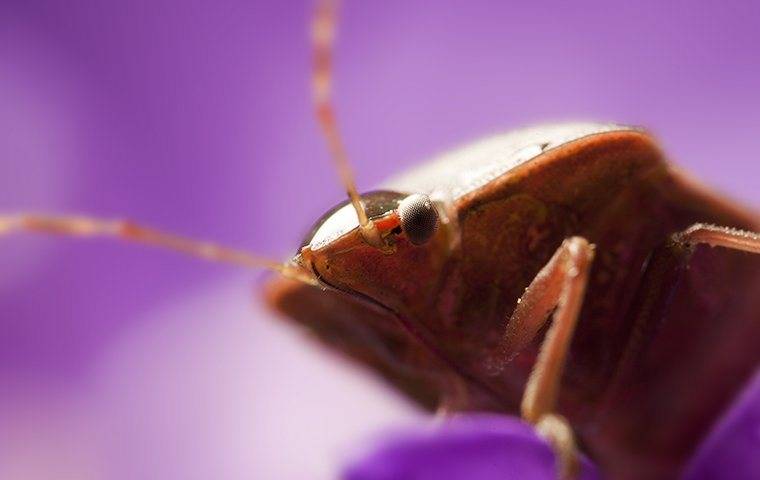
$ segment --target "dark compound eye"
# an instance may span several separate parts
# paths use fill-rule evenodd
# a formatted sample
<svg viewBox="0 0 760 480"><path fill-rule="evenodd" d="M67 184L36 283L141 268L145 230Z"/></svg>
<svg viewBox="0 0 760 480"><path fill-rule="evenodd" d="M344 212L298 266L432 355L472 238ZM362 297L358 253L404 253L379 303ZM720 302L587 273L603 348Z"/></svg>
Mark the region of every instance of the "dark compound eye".
<svg viewBox="0 0 760 480"><path fill-rule="evenodd" d="M436 231L438 224L438 214L429 197L422 194L412 194L401 201L398 207L398 211L402 229L411 243L415 245L420 245L426 243Z"/></svg>

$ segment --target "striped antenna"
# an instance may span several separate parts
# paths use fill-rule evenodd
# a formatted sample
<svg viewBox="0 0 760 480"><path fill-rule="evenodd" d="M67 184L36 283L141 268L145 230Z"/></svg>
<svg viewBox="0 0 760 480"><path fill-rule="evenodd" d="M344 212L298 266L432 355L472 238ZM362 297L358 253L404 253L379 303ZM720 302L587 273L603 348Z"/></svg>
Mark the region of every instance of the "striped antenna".
<svg viewBox="0 0 760 480"><path fill-rule="evenodd" d="M273 270L288 278L313 285L318 283L311 272L292 264L285 264L243 251L208 242L196 240L161 231L123 220L93 218L86 216L64 215L20 214L0 215L0 236L21 233L50 234L77 237L108 237L176 251L191 256L214 262L228 263L249 268Z"/></svg>
<svg viewBox="0 0 760 480"><path fill-rule="evenodd" d="M387 248L374 223L367 215L356 187L354 177L343 142L339 133L331 98L332 80L332 60L339 4L339 0L323 0L318 2L312 26L312 39L314 51L314 59L312 80L313 98L317 120L327 141L337 171L343 185L356 212L364 239L371 245L382 249Z"/></svg>

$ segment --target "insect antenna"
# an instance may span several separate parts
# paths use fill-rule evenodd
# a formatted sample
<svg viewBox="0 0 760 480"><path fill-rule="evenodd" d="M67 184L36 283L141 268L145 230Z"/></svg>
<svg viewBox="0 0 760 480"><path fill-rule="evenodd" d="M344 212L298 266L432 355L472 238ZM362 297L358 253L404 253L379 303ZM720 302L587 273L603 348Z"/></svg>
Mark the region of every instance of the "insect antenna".
<svg viewBox="0 0 760 480"><path fill-rule="evenodd" d="M124 220L95 218L88 216L15 213L11 214L0 214L0 236L22 233L50 234L77 237L107 237L175 251L191 256L211 261L233 264L248 268L265 269L275 271L288 278L312 285L319 285L314 274L295 264L278 262L244 251L165 232ZM335 35L338 4L338 0L321 0L318 4L312 27L312 34L314 50L313 91L316 116L325 136L339 175L358 217L363 237L370 245L383 249L387 247L374 223L368 217L356 188L352 171L338 129L331 101L332 65L332 49Z"/></svg>
<svg viewBox="0 0 760 480"><path fill-rule="evenodd" d="M313 274L294 265L275 261L244 251L222 246L217 244L188 238L165 232L124 220L108 219L101 219L83 216L67 215L13 214L0 216L0 236L26 232L31 233L62 235L76 237L108 237L175 251L205 260L232 264L249 268L273 270L289 278L313 285L318 284Z"/></svg>
<svg viewBox="0 0 760 480"><path fill-rule="evenodd" d="M339 5L339 0L320 0L317 5L312 27L312 38L314 53L312 81L313 99L317 120L327 141L330 152L340 179L356 212L364 239L368 244L383 249L387 247L374 223L367 215L356 187L353 172L343 143L339 132L331 98L332 80L333 47L336 33L336 27Z"/></svg>

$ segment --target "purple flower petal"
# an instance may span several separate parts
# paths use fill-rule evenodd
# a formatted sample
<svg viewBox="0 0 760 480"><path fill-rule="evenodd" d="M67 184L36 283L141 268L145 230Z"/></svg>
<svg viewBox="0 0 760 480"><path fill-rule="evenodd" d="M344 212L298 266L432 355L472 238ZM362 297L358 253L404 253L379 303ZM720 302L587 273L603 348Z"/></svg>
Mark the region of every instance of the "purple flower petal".
<svg viewBox="0 0 760 480"><path fill-rule="evenodd" d="M691 480L722 479L729 478L736 480L760 478L760 417L760 372L758 372L717 425L698 450L686 471L685 479Z"/></svg>
<svg viewBox="0 0 760 480"><path fill-rule="evenodd" d="M382 440L375 450L355 461L344 472L343 479L348 480L394 480L407 479L490 480L521 479L530 480L543 479L552 480L556 478L554 455L547 443L535 433L532 427L515 417L494 415L469 415L455 418L443 424L427 429L398 433ZM581 479L599 478L596 469L584 458Z"/></svg>

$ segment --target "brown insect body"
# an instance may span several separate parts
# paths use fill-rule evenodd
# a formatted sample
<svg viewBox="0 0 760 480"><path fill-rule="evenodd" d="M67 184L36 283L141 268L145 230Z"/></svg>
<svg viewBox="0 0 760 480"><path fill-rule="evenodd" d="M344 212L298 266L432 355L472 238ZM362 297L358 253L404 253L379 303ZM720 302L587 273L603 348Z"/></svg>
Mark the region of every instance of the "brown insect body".
<svg viewBox="0 0 760 480"><path fill-rule="evenodd" d="M327 290L280 278L269 284L266 295L273 306L315 333L326 344L369 366L428 409L443 404L449 409L516 412L543 334L519 352L498 351L499 340L522 292L565 239L577 234L596 244L596 258L560 390L559 412L569 419L585 450L611 475L619 478L672 477L760 360L756 339L760 337L760 260L747 254L705 247L681 255L668 246L670 236L699 221L757 231L760 220L693 184L667 164L653 140L642 131L618 126L580 124L543 127L494 138L451 153L385 186L397 192L431 194L448 219L427 244L413 246L401 232L392 194L384 195L376 224L394 249L391 255L363 242L356 220L339 210L322 222L295 261L313 270ZM504 369L492 366L494 355L513 357Z"/></svg>

